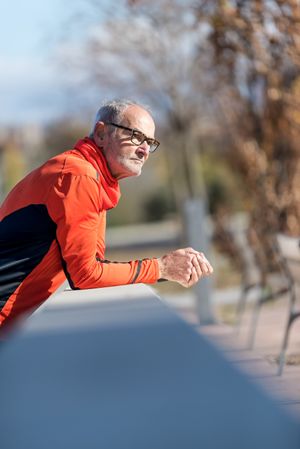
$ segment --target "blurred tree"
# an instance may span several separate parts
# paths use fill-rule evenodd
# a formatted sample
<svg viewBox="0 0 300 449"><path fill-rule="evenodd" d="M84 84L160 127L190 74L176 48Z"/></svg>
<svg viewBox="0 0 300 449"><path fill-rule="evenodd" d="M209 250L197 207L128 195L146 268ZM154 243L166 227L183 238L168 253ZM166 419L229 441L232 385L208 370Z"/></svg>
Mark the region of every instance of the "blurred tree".
<svg viewBox="0 0 300 449"><path fill-rule="evenodd" d="M65 120L61 120L54 122L50 123L45 127L44 134L44 144L45 150L43 156L47 157L51 157L59 153L68 149L73 148L74 144L80 139L85 136L89 134L90 131L88 127L83 121L81 122L75 121L71 119L67 118Z"/></svg>
<svg viewBox="0 0 300 449"><path fill-rule="evenodd" d="M199 40L199 71L204 69L210 73L206 86L215 107L215 116L218 120L232 166L240 172L252 202L251 214L252 242L258 249L260 265L263 271L268 269L271 262L269 237L271 233L281 231L296 235L300 235L300 160L299 156L300 118L299 108L300 96L300 6L297 0L257 0L253 1L233 0L198 0L195 10L200 24L207 27L207 39L203 45Z"/></svg>
<svg viewBox="0 0 300 449"><path fill-rule="evenodd" d="M3 200L6 195L14 186L25 174L27 169L26 162L24 156L23 148L17 143L17 140L13 134L8 139L2 143L1 148L0 160L1 162L1 186L2 190L1 195Z"/></svg>
<svg viewBox="0 0 300 449"><path fill-rule="evenodd" d="M201 158L201 167L207 191L209 211L214 219L220 211L226 212L229 216L247 208L247 193L243 186L243 180L239 172L233 173L232 167L225 152L222 152L217 148L210 147L203 155Z"/></svg>
<svg viewBox="0 0 300 449"><path fill-rule="evenodd" d="M198 146L197 137L203 127L207 125L207 121L201 121L207 114L206 110L205 95L201 96L204 91L198 64L197 48L204 35L192 8L193 1L169 0L156 0L149 2L119 2L117 8L111 6L107 11L102 0L85 2L80 21L84 21L83 17L88 18L88 24L82 32L80 42L76 41L76 49L68 41L64 51L60 46L63 62L76 71L76 84L78 80L78 72L81 81L85 80L95 93L95 87L103 96L112 91L120 97L127 96L150 104L156 111L166 135L164 150L167 154L168 164L171 170L173 191L178 206L184 198L197 196L200 192L204 193L199 171L195 172ZM75 25L78 27L78 18Z"/></svg>
<svg viewBox="0 0 300 449"><path fill-rule="evenodd" d="M166 218L170 213L174 212L174 206L175 206L170 198L168 198L166 191L156 191L150 195L146 198L143 205L144 207L144 218L146 222L160 221Z"/></svg>

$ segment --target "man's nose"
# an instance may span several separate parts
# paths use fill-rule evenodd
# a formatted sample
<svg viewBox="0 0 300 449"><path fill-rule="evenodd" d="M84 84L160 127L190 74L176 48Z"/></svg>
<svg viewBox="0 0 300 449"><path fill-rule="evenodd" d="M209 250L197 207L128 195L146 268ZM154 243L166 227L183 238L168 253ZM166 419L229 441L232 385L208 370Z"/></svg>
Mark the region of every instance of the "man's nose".
<svg viewBox="0 0 300 449"><path fill-rule="evenodd" d="M138 150L142 152L143 152L143 153L147 158L149 155L150 149L150 145L145 141L143 143L139 145Z"/></svg>

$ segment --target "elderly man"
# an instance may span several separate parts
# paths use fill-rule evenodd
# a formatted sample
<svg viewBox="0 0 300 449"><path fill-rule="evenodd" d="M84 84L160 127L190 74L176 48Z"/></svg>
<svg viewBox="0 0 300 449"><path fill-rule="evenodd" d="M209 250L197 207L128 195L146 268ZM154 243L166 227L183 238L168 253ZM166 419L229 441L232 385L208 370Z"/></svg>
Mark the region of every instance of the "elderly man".
<svg viewBox="0 0 300 449"><path fill-rule="evenodd" d="M161 278L177 282L186 287L192 286L203 276L212 274L212 267L203 254L189 248L177 250L158 258L130 261L125 263L111 262L105 259L105 231L106 211L116 206L120 197L119 180L126 177L139 176L150 154L156 150L160 143L155 138L155 124L149 112L142 106L130 101L113 101L105 104L99 109L91 135L77 142L74 148L51 159L21 180L9 194L0 209L0 330L26 312L33 311L51 295L67 278L72 289L85 289L137 283L154 283Z"/></svg>

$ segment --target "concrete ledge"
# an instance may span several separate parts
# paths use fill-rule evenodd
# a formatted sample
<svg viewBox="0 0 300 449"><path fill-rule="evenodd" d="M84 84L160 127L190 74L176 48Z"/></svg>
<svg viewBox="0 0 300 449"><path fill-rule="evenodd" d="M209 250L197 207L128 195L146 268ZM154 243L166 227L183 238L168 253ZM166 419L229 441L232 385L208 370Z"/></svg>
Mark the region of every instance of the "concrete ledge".
<svg viewBox="0 0 300 449"><path fill-rule="evenodd" d="M224 358L217 349L182 320L146 286L128 286L97 291L63 292L54 297L36 314L1 349L0 418L2 427L1 446L5 449L180 449L184 448L193 449L298 449L300 445L300 428L271 398Z"/></svg>
<svg viewBox="0 0 300 449"><path fill-rule="evenodd" d="M80 306L85 307L86 305L107 302L112 302L120 300L133 300L151 297L158 297L154 292L152 288L143 284L137 284L133 285L129 285L114 287L108 287L99 289L79 290L72 290L67 287L64 291L61 291L57 294L55 294L51 297L44 304L37 312L43 311L57 307L67 307Z"/></svg>

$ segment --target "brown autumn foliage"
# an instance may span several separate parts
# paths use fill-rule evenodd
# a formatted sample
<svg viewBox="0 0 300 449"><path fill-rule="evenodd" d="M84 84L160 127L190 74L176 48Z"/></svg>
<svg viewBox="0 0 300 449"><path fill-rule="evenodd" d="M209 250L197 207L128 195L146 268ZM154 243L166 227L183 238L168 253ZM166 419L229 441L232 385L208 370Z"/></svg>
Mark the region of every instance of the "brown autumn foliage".
<svg viewBox="0 0 300 449"><path fill-rule="evenodd" d="M263 275L271 268L274 262L272 249L273 245L272 236L279 231L294 235L300 235L300 110L300 3L296 0L199 0L187 6L194 15L194 29L200 25L198 56L198 72L205 89L206 95L210 97L213 113L212 119L218 121L219 133L223 136L222 145L227 154L233 169L242 175L245 187L251 200L249 240L254 249ZM224 248L239 261L237 254L226 233L226 229L222 225L227 217L224 206L220 204L220 210L216 212L216 222L220 240L223 240ZM131 3L132 7L144 9L151 4L146 1L138 0Z"/></svg>
<svg viewBox="0 0 300 449"><path fill-rule="evenodd" d="M228 136L228 152L232 166L242 174L246 188L252 198L251 219L251 242L257 249L258 259L263 271L268 271L271 259L270 236L279 231L300 236L300 87L300 5L296 0L248 1L203 1L199 0L195 12L200 23L207 24L209 28L207 35L207 48L202 47L199 51L208 53L209 57L199 57L206 63L205 68L212 74L209 87L219 109L222 132Z"/></svg>

